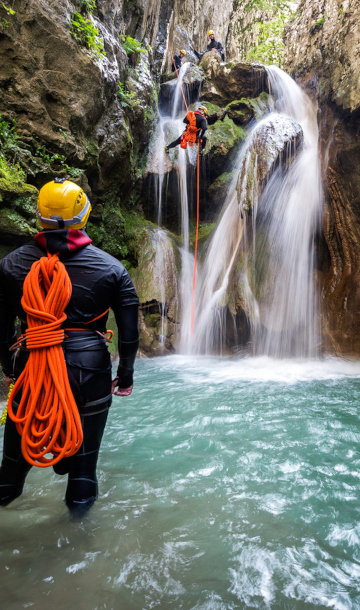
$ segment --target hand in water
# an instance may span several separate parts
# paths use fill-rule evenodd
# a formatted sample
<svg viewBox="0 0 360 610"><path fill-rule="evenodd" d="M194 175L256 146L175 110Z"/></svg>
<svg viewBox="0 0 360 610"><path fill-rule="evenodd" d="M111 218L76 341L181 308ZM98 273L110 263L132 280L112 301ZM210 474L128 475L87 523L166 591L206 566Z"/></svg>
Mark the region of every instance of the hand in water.
<svg viewBox="0 0 360 610"><path fill-rule="evenodd" d="M128 396L132 393L133 385L132 385L127 388L122 388L116 387L119 378L117 376L112 382L112 394L116 395L117 396Z"/></svg>

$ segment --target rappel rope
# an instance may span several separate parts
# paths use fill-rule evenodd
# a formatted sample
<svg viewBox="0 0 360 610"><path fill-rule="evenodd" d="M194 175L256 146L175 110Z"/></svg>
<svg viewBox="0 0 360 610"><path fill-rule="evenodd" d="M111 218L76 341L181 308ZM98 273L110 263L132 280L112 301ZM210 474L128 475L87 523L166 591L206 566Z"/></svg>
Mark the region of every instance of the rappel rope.
<svg viewBox="0 0 360 610"><path fill-rule="evenodd" d="M180 80L177 68L175 63L174 58L170 45L169 41L168 40L168 45L172 59L175 70L179 83L181 91L185 105L186 109L186 111L188 111L188 107L184 93Z"/></svg>
<svg viewBox="0 0 360 610"><path fill-rule="evenodd" d="M193 282L192 299L191 324L192 337L194 333L194 325L195 303L196 274L197 260L198 235L199 223L199 193L200 171L199 161L200 155L200 141L198 142L197 161L197 212L196 235L195 243L194 262ZM168 45L177 77L187 112L188 112L188 107L177 69L175 63L174 58L169 41L168 40Z"/></svg>

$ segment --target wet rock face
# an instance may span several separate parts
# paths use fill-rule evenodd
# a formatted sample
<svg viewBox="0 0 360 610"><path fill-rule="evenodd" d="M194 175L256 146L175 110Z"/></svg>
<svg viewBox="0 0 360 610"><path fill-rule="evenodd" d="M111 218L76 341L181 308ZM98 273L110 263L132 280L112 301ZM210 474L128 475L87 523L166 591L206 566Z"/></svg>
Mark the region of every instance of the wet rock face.
<svg viewBox="0 0 360 610"><path fill-rule="evenodd" d="M174 239L164 230L144 226L142 243L139 253L139 264L133 275L133 279L140 301L140 350L146 355L160 355L164 353L174 351L177 339L179 324L179 278L180 256Z"/></svg>
<svg viewBox="0 0 360 610"><path fill-rule="evenodd" d="M255 98L259 96L262 91L268 92L267 78L265 68L262 66L240 63L220 64L219 53L209 52L204 55L200 64L207 77L207 80L202 89L201 100L220 105L225 105L241 98Z"/></svg>
<svg viewBox="0 0 360 610"><path fill-rule="evenodd" d="M250 140L243 158L237 183L237 188L240 214L247 212L256 204L264 186L277 166L281 164L285 166L292 161L303 146L303 132L301 126L295 121L287 116L278 114L273 114L264 119L254 131Z"/></svg>
<svg viewBox="0 0 360 610"><path fill-rule="evenodd" d="M340 3L335 0L302 0L298 10L299 16L295 21L287 26L285 33L285 67L305 88L308 93L318 100L322 167L324 180L325 209L323 225L324 237L317 245L322 293L324 349L339 354L358 354L360 347L360 296L358 271L360 267L360 169L359 119L360 111L360 64L358 59L360 47L360 4L355 0L350 0Z"/></svg>

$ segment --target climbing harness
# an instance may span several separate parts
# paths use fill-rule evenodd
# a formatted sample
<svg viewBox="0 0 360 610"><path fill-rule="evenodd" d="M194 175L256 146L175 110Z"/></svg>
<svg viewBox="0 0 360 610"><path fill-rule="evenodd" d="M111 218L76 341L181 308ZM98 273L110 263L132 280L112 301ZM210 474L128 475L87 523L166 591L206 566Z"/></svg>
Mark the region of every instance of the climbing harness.
<svg viewBox="0 0 360 610"><path fill-rule="evenodd" d="M5 407L2 413L0 422L0 426L5 425L6 423L8 407L9 400L13 387L14 387L14 383L12 382L9 387L7 402Z"/></svg>
<svg viewBox="0 0 360 610"><path fill-rule="evenodd" d="M29 358L23 371L15 383L8 402L8 415L16 424L17 431L21 436L21 448L23 456L28 463L41 467L52 466L65 457L69 457L75 454L82 444L83 436L80 415L70 387L62 345L65 337L65 330L61 327L67 317L64 311L70 300L72 291L71 281L64 265L59 259L58 254L49 255L34 262L25 280L21 304L27 315L26 346L29 350ZM13 401L21 388L22 392L16 415L13 410ZM19 338L13 349L21 344L23 337ZM49 453L53 453L53 458L44 457Z"/></svg>

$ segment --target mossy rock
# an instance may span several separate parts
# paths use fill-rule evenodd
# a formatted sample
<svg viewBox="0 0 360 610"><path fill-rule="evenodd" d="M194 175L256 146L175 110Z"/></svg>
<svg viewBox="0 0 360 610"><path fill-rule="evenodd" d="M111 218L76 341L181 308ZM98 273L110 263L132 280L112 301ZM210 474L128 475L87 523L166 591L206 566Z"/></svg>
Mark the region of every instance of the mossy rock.
<svg viewBox="0 0 360 610"><path fill-rule="evenodd" d="M231 150L238 144L246 138L247 132L241 127L235 124L227 115L222 121L217 121L214 125L210 126L207 133L208 139L207 154L210 153L211 157L222 156L228 156Z"/></svg>
<svg viewBox="0 0 360 610"><path fill-rule="evenodd" d="M212 183L208 189L208 195L210 200L216 203L222 203L225 199L227 195L235 175L236 169L231 172L224 172Z"/></svg>
<svg viewBox="0 0 360 610"><path fill-rule="evenodd" d="M8 208L2 208L0 211L0 228L1 242L6 245L17 246L24 244L29 239L35 235L38 231L36 227L34 227L34 223L30 223L26 220L17 212Z"/></svg>
<svg viewBox="0 0 360 610"><path fill-rule="evenodd" d="M236 100L227 105L225 110L226 114L235 124L240 125L245 125L250 122L254 115L254 111L248 100Z"/></svg>

